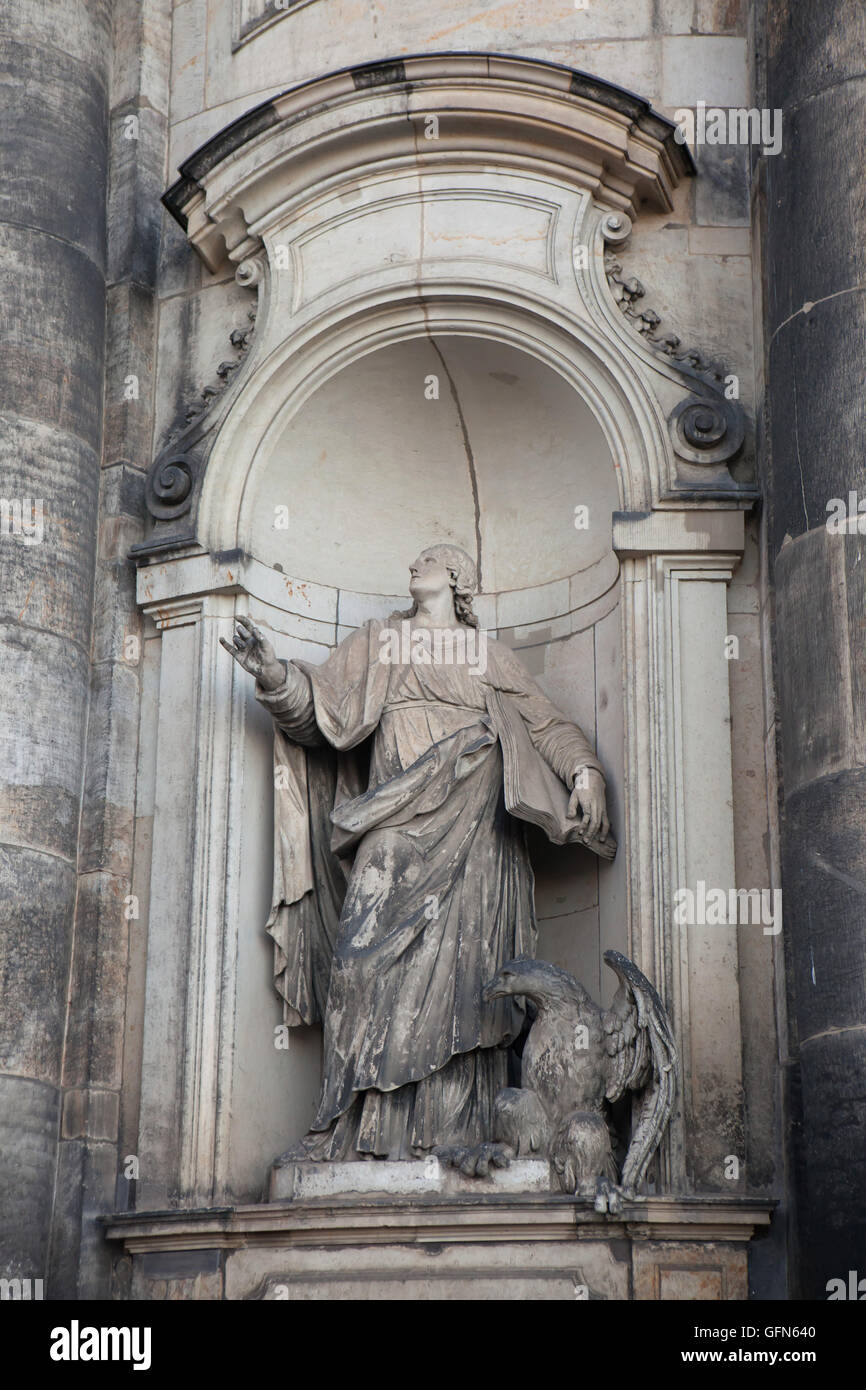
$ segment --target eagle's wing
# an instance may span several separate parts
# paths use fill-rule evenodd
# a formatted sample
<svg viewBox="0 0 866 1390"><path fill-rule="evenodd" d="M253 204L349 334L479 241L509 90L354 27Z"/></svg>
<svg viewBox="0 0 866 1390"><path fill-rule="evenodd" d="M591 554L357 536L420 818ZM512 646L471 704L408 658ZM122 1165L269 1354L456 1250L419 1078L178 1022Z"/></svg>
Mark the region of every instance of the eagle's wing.
<svg viewBox="0 0 866 1390"><path fill-rule="evenodd" d="M671 1113L677 1085L678 1055L670 1021L657 991L636 966L618 951L607 950L603 958L617 975L620 985L610 1010L604 1014L605 1048L609 1058L606 1098L613 1103L627 1091L643 1091L622 1174L622 1188L633 1192L642 1180Z"/></svg>

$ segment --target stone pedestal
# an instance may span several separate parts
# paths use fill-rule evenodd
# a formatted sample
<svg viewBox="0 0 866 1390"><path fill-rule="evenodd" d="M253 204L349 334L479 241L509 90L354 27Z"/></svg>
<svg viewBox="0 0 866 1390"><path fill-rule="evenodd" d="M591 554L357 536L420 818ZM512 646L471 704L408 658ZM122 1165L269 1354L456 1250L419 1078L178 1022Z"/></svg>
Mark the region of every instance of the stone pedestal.
<svg viewBox="0 0 866 1390"><path fill-rule="evenodd" d="M424 1161L358 1161L323 1163L298 1163L272 1168L270 1182L270 1202L333 1198L385 1196L399 1198L424 1195L460 1196L468 1198L555 1190L548 1161L518 1160L505 1169L493 1169L487 1178L467 1178L457 1170L444 1166L433 1156Z"/></svg>
<svg viewBox="0 0 866 1390"><path fill-rule="evenodd" d="M484 1179L467 1179L432 1162L291 1165L274 1171L271 1189L283 1198L262 1204L219 1209L118 1215L108 1224L108 1239L122 1242L130 1262L127 1292L134 1299L397 1300L719 1300L747 1298L747 1243L771 1218L768 1204L742 1199L651 1197L627 1204L615 1215L597 1213L591 1204L552 1190L547 1163L521 1161Z"/></svg>

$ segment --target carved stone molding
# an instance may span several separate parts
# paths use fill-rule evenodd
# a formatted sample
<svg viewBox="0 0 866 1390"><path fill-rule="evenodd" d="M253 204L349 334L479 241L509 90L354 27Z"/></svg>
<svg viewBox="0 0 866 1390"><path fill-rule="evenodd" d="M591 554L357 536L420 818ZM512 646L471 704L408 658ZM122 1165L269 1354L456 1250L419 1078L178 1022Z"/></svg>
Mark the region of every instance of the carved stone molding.
<svg viewBox="0 0 866 1390"><path fill-rule="evenodd" d="M669 416L669 427L675 450L680 457L696 464L725 463L734 459L742 447L745 431L745 422L742 409L734 402L717 394L711 398L693 397L679 404Z"/></svg>
<svg viewBox="0 0 866 1390"><path fill-rule="evenodd" d="M406 1287L426 1288L425 1297L489 1299L640 1300L744 1299L748 1296L747 1243L769 1226L773 1201L652 1197L626 1207L620 1216L600 1215L567 1197L501 1192L480 1197L476 1195L425 1197L424 1202L362 1196L230 1207L227 1211L117 1214L107 1227L106 1236L128 1255L133 1265L132 1296L139 1299L277 1300L348 1297L354 1289L382 1299L406 1296ZM184 1251L183 1270L172 1263Z"/></svg>
<svg viewBox="0 0 866 1390"><path fill-rule="evenodd" d="M297 199L321 178L324 164L330 177L361 176L374 166L432 167L473 154L508 168L549 167L608 206L635 215L643 202L659 211L670 210L673 188L695 169L687 148L675 140L675 125L639 97L599 78L546 62L511 56L458 53L413 56L329 74L275 96L240 118L186 160L164 200L211 271L219 268L272 206L277 189Z"/></svg>
<svg viewBox="0 0 866 1390"><path fill-rule="evenodd" d="M136 552L140 557L198 541L207 545L205 481L240 417L234 408L239 399L287 404L294 391L288 375L295 360L319 379L338 367L341 353L367 351L391 337L442 331L468 332L510 302L506 341L515 341L518 320L547 319L546 337L570 331L586 335L586 317L569 263L573 227L589 227L599 205L628 227L641 206L670 209L674 187L694 170L688 153L675 139L675 127L640 98L585 74L535 60L472 54L433 54L331 74L284 93L242 117L188 159L164 200L211 271L233 262L237 283L257 291L256 351L248 353L249 331L231 335L238 359L225 361L189 409L190 425L164 448L151 467L146 496L155 526ZM587 390L603 414L611 386L593 367L583 373ZM594 361L604 358L602 345L586 341L583 354ZM233 476L246 467L243 443ZM630 446L624 439L617 451L626 464ZM618 393L636 394L622 381Z"/></svg>
<svg viewBox="0 0 866 1390"><path fill-rule="evenodd" d="M189 421L195 420L207 413L210 409L212 402L226 390L232 376L243 364L243 359L249 348L255 326L256 310L252 309L248 312L249 327L234 329L230 335L230 342L237 354L236 358L221 361L217 368L218 384L212 383L205 386L201 391L198 399L187 408L186 417ZM241 263L236 276L238 282L251 287L261 280L261 270L258 262L254 258ZM241 270L245 271L245 277L241 280Z"/></svg>
<svg viewBox="0 0 866 1390"><path fill-rule="evenodd" d="M146 483L146 502L151 515L160 520L173 520L189 512L194 480L198 470L199 461L195 454L182 452L170 446L157 460L148 473Z"/></svg>
<svg viewBox="0 0 866 1390"><path fill-rule="evenodd" d="M233 23L233 49L237 49L259 36L278 22L299 10L317 2L317 0L232 0L234 10Z"/></svg>

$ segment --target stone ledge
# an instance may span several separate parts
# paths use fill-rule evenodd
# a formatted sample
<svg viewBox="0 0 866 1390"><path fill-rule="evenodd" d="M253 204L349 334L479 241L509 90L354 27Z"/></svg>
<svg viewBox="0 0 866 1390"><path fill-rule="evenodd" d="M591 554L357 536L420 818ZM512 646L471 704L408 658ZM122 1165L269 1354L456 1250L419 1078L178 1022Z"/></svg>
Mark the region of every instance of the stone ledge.
<svg viewBox="0 0 866 1390"><path fill-rule="evenodd" d="M712 511L701 509L660 509L643 513L613 512L613 549L619 557L639 557L650 554L717 554L737 557L742 554L745 544L744 512L738 508Z"/></svg>
<svg viewBox="0 0 866 1390"><path fill-rule="evenodd" d="M130 1296L137 1299L280 1300L598 1300L745 1299L748 1293L747 1244L755 1233L769 1224L773 1202L748 1199L650 1197L629 1205L616 1216L598 1214L589 1203L551 1192L488 1192L482 1195L424 1192L416 1195L368 1192L208 1210L118 1214L106 1221L108 1239L121 1242L131 1261Z"/></svg>
<svg viewBox="0 0 866 1390"><path fill-rule="evenodd" d="M710 1197L650 1197L627 1205L616 1215L597 1213L590 1202L551 1192L489 1193L482 1195L425 1193L413 1196L374 1193L311 1197L234 1207L117 1214L106 1219L106 1238L121 1241L128 1251L234 1248L266 1242L284 1248L299 1244L443 1240L549 1240L616 1239L748 1242L758 1230L768 1226L775 1203L768 1199L721 1199Z"/></svg>

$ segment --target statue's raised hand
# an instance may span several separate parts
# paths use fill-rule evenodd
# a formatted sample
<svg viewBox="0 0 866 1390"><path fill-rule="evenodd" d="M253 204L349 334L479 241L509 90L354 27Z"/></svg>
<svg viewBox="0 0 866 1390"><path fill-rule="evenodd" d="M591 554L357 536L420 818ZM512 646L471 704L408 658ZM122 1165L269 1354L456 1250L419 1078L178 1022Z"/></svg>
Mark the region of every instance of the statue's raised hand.
<svg viewBox="0 0 866 1390"><path fill-rule="evenodd" d="M275 690L286 682L286 668L277 658L270 642L248 617L240 616L236 621L236 629L231 643L220 637L221 644L244 669L254 676L259 685L266 690Z"/></svg>

